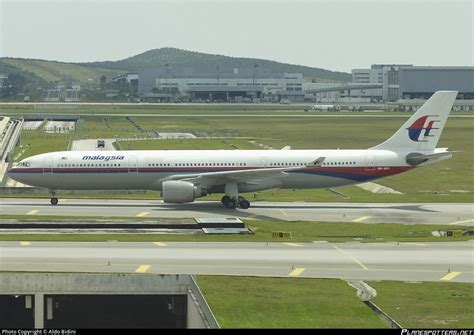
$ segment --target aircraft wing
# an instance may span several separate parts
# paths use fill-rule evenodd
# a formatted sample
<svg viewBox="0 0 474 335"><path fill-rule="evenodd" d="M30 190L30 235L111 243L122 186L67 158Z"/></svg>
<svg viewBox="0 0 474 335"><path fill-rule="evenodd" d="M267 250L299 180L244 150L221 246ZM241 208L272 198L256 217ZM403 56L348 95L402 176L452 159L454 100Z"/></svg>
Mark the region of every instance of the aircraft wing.
<svg viewBox="0 0 474 335"><path fill-rule="evenodd" d="M279 167L269 168L247 169L227 171L210 172L187 174L180 174L169 176L159 181L162 182L172 180L181 180L191 182L195 184L203 185L208 187L216 185L221 185L230 182L256 182L259 180L280 177L284 177L289 174L286 172L302 170L309 167L317 167L321 166L326 157L320 157L312 162L311 164L304 166Z"/></svg>

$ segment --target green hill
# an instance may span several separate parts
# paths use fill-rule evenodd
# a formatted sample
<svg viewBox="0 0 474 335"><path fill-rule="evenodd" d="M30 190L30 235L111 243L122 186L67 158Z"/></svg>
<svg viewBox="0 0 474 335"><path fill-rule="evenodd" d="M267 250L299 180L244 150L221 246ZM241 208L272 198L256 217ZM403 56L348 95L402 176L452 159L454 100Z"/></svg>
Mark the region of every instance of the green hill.
<svg viewBox="0 0 474 335"><path fill-rule="evenodd" d="M170 66L172 73L184 73L192 75L205 75L216 72L218 65L221 73L232 73L234 68L239 68L239 74L251 75L256 63L258 67L258 75L262 76L266 75L281 74L285 72L294 73L302 73L306 80L313 80L319 82L350 82L352 76L348 73L338 72L298 65L288 64L273 61L258 59L232 57L195 52L171 48L162 48L148 51L132 57L117 61L110 61L87 63L70 63L32 59L10 58L0 58L0 74L6 74L8 78L6 84L0 91L0 99L16 101L22 100L24 95L34 99L42 99L45 89L57 87L57 85L80 84L93 90L100 85L100 79L103 75L109 79L122 73L155 69L163 69L166 65Z"/></svg>
<svg viewBox="0 0 474 335"><path fill-rule="evenodd" d="M52 61L28 59L12 58L0 58L0 71L9 74L13 72L19 74L23 73L26 76L33 76L44 82L51 83L69 81L76 83L87 83L96 84L100 82L100 77L104 75L109 78L125 72L127 71L117 68L107 69L96 67L85 66L78 64Z"/></svg>
<svg viewBox="0 0 474 335"><path fill-rule="evenodd" d="M54 83L62 83L66 81L77 83L83 83L98 84L103 74L108 78L127 72L138 71L146 69L163 67L167 64L174 68L193 68L197 73L214 71L217 65L224 69L236 68L243 69L253 69L254 65L258 64L260 72L264 70L271 73L281 73L285 72L296 73L302 73L305 79L323 82L350 82L352 76L348 73L331 71L323 69L277 62L268 60L248 58L242 58L208 54L172 48L162 48L148 51L138 55L117 61L109 61L86 63L70 63L32 59L10 58L0 58L0 73L9 73L21 74L29 79L36 79L35 82Z"/></svg>
<svg viewBox="0 0 474 335"><path fill-rule="evenodd" d="M350 82L352 79L351 74L342 72L335 72L323 69L305 66L282 63L268 60L248 58L240 58L189 51L173 48L161 48L147 51L141 54L118 61L109 61L80 64L91 67L97 67L115 69L125 69L129 71L138 71L151 68L163 67L167 64L173 67L191 67L198 72L202 69L202 73L209 69L215 69L218 64L222 69L235 67L245 69L252 69L254 64L258 64L259 69L264 69L273 73L281 73L285 72L296 73L302 73L306 79L327 82Z"/></svg>

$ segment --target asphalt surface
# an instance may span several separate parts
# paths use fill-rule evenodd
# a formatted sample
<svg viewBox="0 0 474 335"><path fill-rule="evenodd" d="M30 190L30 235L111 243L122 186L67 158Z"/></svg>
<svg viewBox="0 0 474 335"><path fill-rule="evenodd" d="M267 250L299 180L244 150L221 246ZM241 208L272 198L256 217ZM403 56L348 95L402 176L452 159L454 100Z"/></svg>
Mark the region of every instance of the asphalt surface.
<svg viewBox="0 0 474 335"><path fill-rule="evenodd" d="M111 151L116 150L114 146L113 147L113 142L115 142L115 139L103 139L104 141L105 147L103 148L99 148L97 147L98 143L98 139L87 139L85 140L74 140L71 147L70 151Z"/></svg>
<svg viewBox="0 0 474 335"><path fill-rule="evenodd" d="M267 117L278 118L381 118L385 119L390 118L397 118L408 119L412 114L407 112L407 115L390 115L363 113L365 114L353 114L341 113L336 115L332 114L327 114L323 112L308 112L308 114L298 114L298 112L292 114L292 112L285 113L265 112L260 114L258 110L256 113L248 112L237 112L235 113L231 111L224 113L217 114L217 113L200 114L199 112L195 113L163 113L159 112L153 113L134 113L132 114L128 112L120 113L91 113L78 111L77 113L73 113L74 115L95 116L116 116L123 117L129 115L135 117L201 117L210 118L214 117L243 118L263 118ZM452 115L448 118L474 118L474 115ZM3 115L18 115L18 112L2 112Z"/></svg>
<svg viewBox="0 0 474 335"><path fill-rule="evenodd" d="M144 242L140 243L124 242L17 242L0 242L0 271L38 271L107 272L178 273L230 275L283 276L375 280L474 282L474 242L408 243L348 243L334 244L326 242L310 243L266 243L216 242L212 243L196 242Z"/></svg>
<svg viewBox="0 0 474 335"><path fill-rule="evenodd" d="M199 201L187 204L166 204L159 200L126 200L104 199L60 199L57 206L50 205L49 199L19 198L0 198L0 215L30 215L128 217L153 218L196 218L237 217L245 219L293 221L299 220L310 221L381 223L428 224L474 226L474 205L470 203L343 203L276 202L252 202L252 207L246 210L237 209L233 210L227 209L218 201Z"/></svg>

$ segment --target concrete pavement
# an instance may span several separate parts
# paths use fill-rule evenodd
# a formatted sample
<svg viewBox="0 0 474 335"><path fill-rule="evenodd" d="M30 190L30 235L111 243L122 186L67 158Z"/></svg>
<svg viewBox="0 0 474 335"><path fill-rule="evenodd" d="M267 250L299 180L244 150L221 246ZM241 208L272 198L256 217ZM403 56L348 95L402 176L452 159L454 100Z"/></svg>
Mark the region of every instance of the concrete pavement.
<svg viewBox="0 0 474 335"><path fill-rule="evenodd" d="M249 209L245 210L238 209L230 210L226 208L218 201L198 201L186 204L167 204L159 200L84 199L60 199L58 206L51 206L47 198L0 198L0 215L25 215L82 216L164 218L186 218L237 217L244 219L293 221L299 220L309 221L380 223L427 224L474 226L474 205L470 203L325 203L295 202L274 202L254 201Z"/></svg>
<svg viewBox="0 0 474 335"><path fill-rule="evenodd" d="M310 243L244 242L92 242L25 242L6 241L0 243L0 271L42 271L53 272L57 271L76 272L145 272L150 273L236 275L331 278L373 280L430 281L474 282L474 242L378 243L340 243L336 244L324 242Z"/></svg>

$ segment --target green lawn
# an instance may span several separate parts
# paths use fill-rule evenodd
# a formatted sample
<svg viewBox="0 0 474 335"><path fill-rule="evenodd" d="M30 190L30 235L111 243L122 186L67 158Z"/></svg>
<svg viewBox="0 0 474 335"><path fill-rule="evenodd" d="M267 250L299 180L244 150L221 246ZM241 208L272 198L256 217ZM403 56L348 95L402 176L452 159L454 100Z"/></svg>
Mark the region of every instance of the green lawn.
<svg viewBox="0 0 474 335"><path fill-rule="evenodd" d="M470 283L434 282L415 283L411 283L391 281L383 281L381 282L368 282L368 284L376 289L377 295L374 302L404 327L411 328L474 328L474 285Z"/></svg>
<svg viewBox="0 0 474 335"><path fill-rule="evenodd" d="M389 326L356 297L355 292L346 282L334 279L284 278L271 278L220 276L197 276L197 281L210 307L222 328L380 328ZM467 283L454 283L434 282L412 283L392 281L369 281L368 284L376 289L378 295L373 301L405 328L474 328L474 285Z"/></svg>
<svg viewBox="0 0 474 335"><path fill-rule="evenodd" d="M244 220L245 224L254 231L255 235L174 235L150 233L142 234L115 233L107 234L53 234L49 235L43 234L0 234L0 240L32 240L91 241L105 241L109 240L128 241L196 241L209 242L214 241L267 242L311 242L315 241L342 242L354 241L367 242L387 242L391 241L406 242L424 242L428 241L437 242L460 241L473 239L469 236L453 237L435 237L430 233L435 230L467 230L471 227L459 226L426 225L422 224L415 225L393 224L369 224L350 222L287 222ZM23 222L34 222L38 220L78 220L103 219L91 217L64 217L20 215L0 215L0 220L14 219ZM150 218L114 218L115 222L144 221L150 222ZM291 232L291 238L273 238L271 233L275 231Z"/></svg>
<svg viewBox="0 0 474 335"><path fill-rule="evenodd" d="M19 161L25 158L36 155L49 152L68 150L67 149L69 141L69 136L66 134L55 134L45 133L44 131L36 130L29 130L27 131L22 131L21 136L21 147L16 148L14 153L15 157L18 153L23 153L16 159Z"/></svg>
<svg viewBox="0 0 474 335"><path fill-rule="evenodd" d="M239 139L181 139L179 140L167 139L165 140L121 141L120 145L122 149L135 150L216 150L223 149L230 150L241 149L257 150L262 149L256 145L251 143L247 140Z"/></svg>
<svg viewBox="0 0 474 335"><path fill-rule="evenodd" d="M357 292L344 281L333 279L276 278L235 277L220 276L197 276L197 282L217 320L222 328L388 328L386 324L355 296Z"/></svg>
<svg viewBox="0 0 474 335"><path fill-rule="evenodd" d="M21 71L24 71L32 73L46 81L50 82L63 81L66 76L70 78L74 81L85 83L91 81L95 83L99 83L101 75L105 75L109 78L127 72L124 70L119 70L89 67L77 64L45 61L43 60L25 59L3 58L2 62L15 67Z"/></svg>

